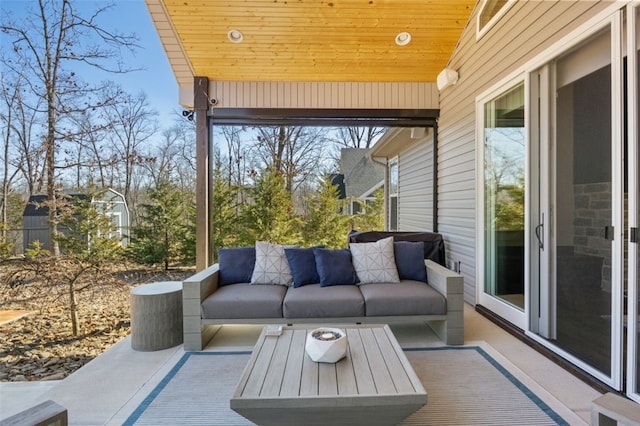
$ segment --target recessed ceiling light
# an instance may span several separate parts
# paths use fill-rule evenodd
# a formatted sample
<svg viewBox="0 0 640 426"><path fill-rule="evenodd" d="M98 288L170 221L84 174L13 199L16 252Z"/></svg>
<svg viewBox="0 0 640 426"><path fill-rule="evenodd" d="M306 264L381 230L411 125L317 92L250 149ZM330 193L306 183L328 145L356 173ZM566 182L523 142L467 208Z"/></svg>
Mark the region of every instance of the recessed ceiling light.
<svg viewBox="0 0 640 426"><path fill-rule="evenodd" d="M396 36L395 40L396 44L400 46L404 46L408 44L411 40L411 34L408 32L401 32Z"/></svg>
<svg viewBox="0 0 640 426"><path fill-rule="evenodd" d="M233 29L229 31L228 31L227 35L229 40L233 43L240 43L243 41L244 37L242 33L238 30Z"/></svg>

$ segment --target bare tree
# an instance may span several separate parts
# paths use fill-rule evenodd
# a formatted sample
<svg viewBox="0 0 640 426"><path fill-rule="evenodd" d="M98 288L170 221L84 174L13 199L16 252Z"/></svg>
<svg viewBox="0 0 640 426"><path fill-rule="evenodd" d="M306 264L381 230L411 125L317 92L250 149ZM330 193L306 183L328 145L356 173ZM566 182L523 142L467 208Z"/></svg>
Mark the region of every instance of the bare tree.
<svg viewBox="0 0 640 426"><path fill-rule="evenodd" d="M270 168L283 175L285 182L285 189L292 194L297 187L311 177L315 177L320 165L325 141L324 132L318 128L293 126L279 126L275 127L264 127L256 128L258 135L255 150L261 166L265 168Z"/></svg>
<svg viewBox="0 0 640 426"><path fill-rule="evenodd" d="M243 143L242 135L246 129L238 126L224 126L220 128L220 132L226 143L226 151L225 155L221 155L221 158L226 158L226 165L228 177L228 185L242 187L247 173L247 165L248 159L244 152L246 148ZM214 142L215 144L215 135Z"/></svg>
<svg viewBox="0 0 640 426"><path fill-rule="evenodd" d="M195 122L187 120L180 116L175 122L173 127L168 131L176 133L174 144L175 146L173 159L176 164L176 181L183 190L195 190L196 172L196 146L195 141L196 135Z"/></svg>
<svg viewBox="0 0 640 426"><path fill-rule="evenodd" d="M41 190L43 182L44 147L38 133L41 128L40 116L38 113L39 103L35 103L35 109L25 102L24 95L26 88L25 80L21 73L10 76L5 76L0 81L0 88L3 100L0 112L4 126L5 155L3 160L5 164L5 170L12 169L21 176L24 181L28 196Z"/></svg>
<svg viewBox="0 0 640 426"><path fill-rule="evenodd" d="M76 186L79 188L87 186L95 185L102 188L111 187L113 184L113 174L110 172L116 163L116 159L110 153L109 145L105 138L110 125L97 117L92 113L88 112L75 119L75 123L78 129L79 136L75 142L76 172Z"/></svg>
<svg viewBox="0 0 640 426"><path fill-rule="evenodd" d="M2 187L0 195L0 220L3 224L0 230L1 240L5 242L7 238L8 208L8 201L11 188L11 184L19 172L18 168L12 167L11 162L10 155L12 135L15 129L14 119L15 107L19 103L21 84L16 84L11 87L6 85L7 81L3 80L0 83L0 95L2 99L2 107L0 110L0 121L3 125L0 131L2 138Z"/></svg>
<svg viewBox="0 0 640 426"><path fill-rule="evenodd" d="M149 108L146 94L141 92L137 95L121 94L117 103L106 108L107 119L111 125L109 137L114 153L119 165L120 179L119 186L126 200L131 206L135 205L131 191L136 168L149 160L149 156L145 150L145 143L156 134L158 127L156 119L157 113Z"/></svg>
<svg viewBox="0 0 640 426"><path fill-rule="evenodd" d="M373 144L386 130L386 128L380 127L359 127L352 126L348 127L340 127L335 129L335 135L330 139L340 148L371 148Z"/></svg>
<svg viewBox="0 0 640 426"><path fill-rule="evenodd" d="M195 162L195 146L194 139L189 139L188 134L191 128L177 125L163 131L162 136L162 141L149 152L150 157L150 161L144 163L143 168L147 169L147 174L153 181L153 183L157 183L160 178L168 178L182 190L194 190L196 177Z"/></svg>
<svg viewBox="0 0 640 426"><path fill-rule="evenodd" d="M41 102L42 107L36 111L46 116L43 135L46 188L49 206L49 226L54 256L59 255L57 210L58 174L60 165L57 161L57 155L62 145L71 141L70 133L74 133L69 122L71 116L104 106L105 99L97 101L93 95L102 92L104 88L87 85L79 77L77 70L89 68L106 72L119 73L127 71L119 59L119 48L135 48L136 38L109 31L98 24L98 19L108 7L99 8L92 15L84 17L77 13L71 0L38 0L34 10L30 10L22 22L16 22L9 16L3 16L0 29L10 40L12 56L3 62L9 72L24 76L26 85L34 99L32 103L33 110ZM107 104L116 101L112 98Z"/></svg>
<svg viewBox="0 0 640 426"><path fill-rule="evenodd" d="M338 127L329 132L329 139L332 143L334 148L331 155L335 165L338 166L340 162L341 149L346 148L371 148L376 141L386 132L387 128L371 126L365 127L350 126L346 127Z"/></svg>

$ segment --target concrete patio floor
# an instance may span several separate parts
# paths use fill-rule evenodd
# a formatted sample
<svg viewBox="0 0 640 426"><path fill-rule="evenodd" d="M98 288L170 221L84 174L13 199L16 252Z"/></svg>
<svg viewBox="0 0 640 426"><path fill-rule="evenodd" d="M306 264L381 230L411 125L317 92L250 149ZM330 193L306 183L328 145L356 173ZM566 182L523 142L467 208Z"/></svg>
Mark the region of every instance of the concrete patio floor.
<svg viewBox="0 0 640 426"><path fill-rule="evenodd" d="M43 401L51 399L68 409L69 424L86 426L93 425L121 425L182 356L184 352L182 346L154 352L138 352L131 349L130 337L127 337L64 380L49 382L0 382L0 418L5 418ZM476 312L471 306L465 306L465 343L484 342L572 411L587 424L589 423L591 402L602 393L580 380ZM251 349L261 331L261 326L225 326L220 329L206 350L244 350ZM405 324L391 327L401 345L407 347L432 346L443 345L425 324Z"/></svg>

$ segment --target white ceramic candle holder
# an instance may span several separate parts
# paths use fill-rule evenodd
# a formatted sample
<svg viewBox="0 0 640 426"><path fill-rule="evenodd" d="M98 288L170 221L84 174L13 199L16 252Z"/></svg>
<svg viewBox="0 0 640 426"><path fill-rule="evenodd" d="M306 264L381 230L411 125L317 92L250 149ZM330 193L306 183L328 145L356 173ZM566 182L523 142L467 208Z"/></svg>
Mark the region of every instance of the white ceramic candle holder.
<svg viewBox="0 0 640 426"><path fill-rule="evenodd" d="M334 363L346 356L348 344L347 337L345 331L337 328L331 328L324 327L315 329L308 333L305 347L307 353L312 360L316 362L330 363Z"/></svg>

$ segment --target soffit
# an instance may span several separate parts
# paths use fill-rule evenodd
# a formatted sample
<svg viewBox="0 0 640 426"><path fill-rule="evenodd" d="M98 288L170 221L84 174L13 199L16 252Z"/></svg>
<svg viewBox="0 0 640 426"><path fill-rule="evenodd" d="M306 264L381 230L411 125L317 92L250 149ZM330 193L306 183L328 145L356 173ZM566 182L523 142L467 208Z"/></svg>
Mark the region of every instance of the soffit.
<svg viewBox="0 0 640 426"><path fill-rule="evenodd" d="M477 0L244 0L145 0L179 84L184 85L192 84L194 76L207 76L210 80L227 81L272 81L363 82L435 82L438 74L446 66ZM245 37L243 43L235 44L228 40L227 32L233 29L241 31ZM412 38L407 46L398 46L395 42L396 34L408 31Z"/></svg>

